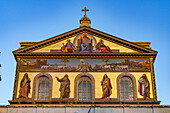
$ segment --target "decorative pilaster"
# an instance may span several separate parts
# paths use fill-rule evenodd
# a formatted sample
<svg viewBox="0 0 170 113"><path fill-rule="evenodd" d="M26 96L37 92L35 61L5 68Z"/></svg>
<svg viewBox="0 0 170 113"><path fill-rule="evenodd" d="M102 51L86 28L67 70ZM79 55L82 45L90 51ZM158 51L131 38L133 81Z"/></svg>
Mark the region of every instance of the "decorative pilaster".
<svg viewBox="0 0 170 113"><path fill-rule="evenodd" d="M154 63L153 58L150 58L151 68L151 75L152 85L153 95L154 101L157 101L157 97L156 86L155 78L154 67Z"/></svg>
<svg viewBox="0 0 170 113"><path fill-rule="evenodd" d="M17 58L17 62L16 71L14 84L13 95L13 100L16 100L17 98L17 94L18 84L19 80L18 82L19 78L19 72L20 62L20 58Z"/></svg>

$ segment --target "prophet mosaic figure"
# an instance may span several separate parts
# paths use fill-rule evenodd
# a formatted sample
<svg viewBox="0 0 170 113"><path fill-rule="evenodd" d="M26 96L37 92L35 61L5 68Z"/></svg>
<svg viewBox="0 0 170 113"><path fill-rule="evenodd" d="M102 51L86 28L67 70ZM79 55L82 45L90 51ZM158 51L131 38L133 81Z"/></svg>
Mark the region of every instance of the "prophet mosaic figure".
<svg viewBox="0 0 170 113"><path fill-rule="evenodd" d="M112 88L111 84L110 79L107 75L106 73L103 77L103 78L101 82L103 93L101 99L108 98L109 98L112 93Z"/></svg>
<svg viewBox="0 0 170 113"><path fill-rule="evenodd" d="M63 45L61 48L61 52L66 53L72 53L74 51L75 47L73 44L73 42L72 44L70 40L67 40L67 42L64 46L64 42Z"/></svg>
<svg viewBox="0 0 170 113"><path fill-rule="evenodd" d="M60 97L61 99L65 98L69 98L70 94L70 81L68 75L66 74L63 78L59 79L60 78L56 77L57 81L61 83L60 86L60 90L59 88L60 93Z"/></svg>
<svg viewBox="0 0 170 113"><path fill-rule="evenodd" d="M31 87L30 86L30 82L31 82L30 78L29 78L27 73L25 73L22 79L20 84L19 97L17 98L24 98L28 99L29 98L28 95L30 92Z"/></svg>
<svg viewBox="0 0 170 113"><path fill-rule="evenodd" d="M139 85L138 86L138 91L141 96L143 96L143 99L146 100L148 98L150 98L150 85L148 80L146 74L143 74L138 81Z"/></svg>
<svg viewBox="0 0 170 113"><path fill-rule="evenodd" d="M100 50L102 54L103 53L111 53L110 47L105 45L103 42L103 40L101 40L97 43L96 48L96 50Z"/></svg>
<svg viewBox="0 0 170 113"><path fill-rule="evenodd" d="M88 36L87 38L87 34L85 33L84 32L83 37L80 38L80 45L78 49L78 52L83 51L87 51L92 52L92 51L91 48L92 50L90 43L91 45L91 40Z"/></svg>

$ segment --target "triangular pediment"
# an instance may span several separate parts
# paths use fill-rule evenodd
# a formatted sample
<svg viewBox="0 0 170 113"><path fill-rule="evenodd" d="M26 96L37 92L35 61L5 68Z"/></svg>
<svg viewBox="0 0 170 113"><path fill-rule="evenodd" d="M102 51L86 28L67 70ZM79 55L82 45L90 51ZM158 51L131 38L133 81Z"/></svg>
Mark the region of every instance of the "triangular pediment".
<svg viewBox="0 0 170 113"><path fill-rule="evenodd" d="M69 52L73 53L80 52L102 53L103 52L104 53L110 51L109 53L156 53L158 52L151 49L152 48L142 45L147 44L148 43L142 43L144 44L131 42L125 40L100 31L92 28L86 27L81 27L62 34L60 35L55 36L51 38L44 40L40 42L29 42L21 43L22 46L17 50L12 52L15 54L16 53L56 53ZM66 47L70 47L73 48L73 50L66 50ZM66 45L68 41L68 40L72 43L67 45ZM90 47L91 50L89 52L89 47L87 50L86 46ZM72 45L75 47L71 47Z"/></svg>

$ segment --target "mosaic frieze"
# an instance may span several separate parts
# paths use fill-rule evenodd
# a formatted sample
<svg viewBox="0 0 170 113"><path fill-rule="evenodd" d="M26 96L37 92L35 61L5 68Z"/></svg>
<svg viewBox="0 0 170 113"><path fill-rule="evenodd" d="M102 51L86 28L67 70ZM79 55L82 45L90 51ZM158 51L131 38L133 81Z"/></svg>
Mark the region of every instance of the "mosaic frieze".
<svg viewBox="0 0 170 113"><path fill-rule="evenodd" d="M150 72L150 60L148 59L21 59L20 66L20 71L43 71L62 72L122 72L126 71L131 72Z"/></svg>

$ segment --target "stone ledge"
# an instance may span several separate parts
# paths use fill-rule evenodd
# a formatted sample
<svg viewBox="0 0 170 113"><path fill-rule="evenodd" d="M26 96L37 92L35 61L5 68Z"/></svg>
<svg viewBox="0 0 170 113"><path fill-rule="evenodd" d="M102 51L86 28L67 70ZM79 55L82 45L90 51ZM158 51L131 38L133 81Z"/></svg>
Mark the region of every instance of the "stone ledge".
<svg viewBox="0 0 170 113"><path fill-rule="evenodd" d="M102 108L170 108L170 105L131 105L127 104L123 105L114 105L110 104L106 105L95 105L97 104L88 105L90 104L86 105L88 104L80 105L76 105L66 104L68 105L62 104L58 105L50 104L41 104L37 105L33 104L27 105L28 104L23 104L17 105L19 104L15 104L11 105L0 105L0 108L36 108L40 107L45 108L63 108L67 107L76 108L84 107L85 108L89 107L93 106L91 107Z"/></svg>
<svg viewBox="0 0 170 113"><path fill-rule="evenodd" d="M170 113L170 105L134 105L96 105L98 106L94 105L48 105L43 104L41 105L37 105L31 104L33 105L0 105L0 113Z"/></svg>
<svg viewBox="0 0 170 113"><path fill-rule="evenodd" d="M11 100L8 102L12 105L13 104L28 104L26 105L35 104L58 104L56 105L63 104L72 104L76 105L79 104L84 105L82 104L87 104L91 105L92 103L97 105L104 104L102 105L106 104L105 105L111 104L116 105L128 105L126 104L133 105L159 105L161 101L145 100L144 102L143 100L137 101L125 102L127 101L115 101L114 99L110 100L103 99L101 100L102 99L91 101L74 101L74 99L73 98L69 98L69 99L62 100L58 99L57 101L57 99L53 99L50 101L40 101L30 100L32 99L28 100Z"/></svg>

